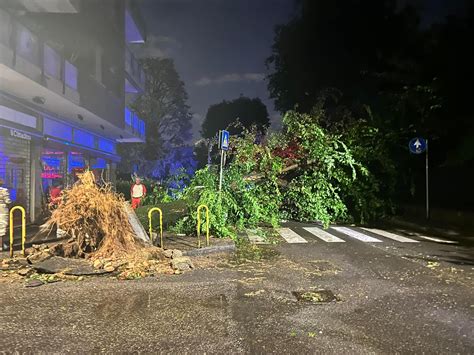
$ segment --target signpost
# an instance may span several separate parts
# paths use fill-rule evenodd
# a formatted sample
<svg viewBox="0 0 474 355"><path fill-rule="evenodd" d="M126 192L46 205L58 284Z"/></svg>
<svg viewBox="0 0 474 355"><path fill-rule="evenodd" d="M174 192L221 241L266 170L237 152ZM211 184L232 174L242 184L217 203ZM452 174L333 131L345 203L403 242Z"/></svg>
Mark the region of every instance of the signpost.
<svg viewBox="0 0 474 355"><path fill-rule="evenodd" d="M409 143L409 147L410 153L415 154L420 154L425 153L425 171L426 199L426 219L429 219L429 167L428 144L428 140L420 137L412 138Z"/></svg>
<svg viewBox="0 0 474 355"><path fill-rule="evenodd" d="M220 192L222 188L223 174L223 167L225 164L226 152L229 148L229 140L230 136L229 132L225 130L221 130L220 132L219 130L219 148L221 151L220 173L219 180L219 192Z"/></svg>

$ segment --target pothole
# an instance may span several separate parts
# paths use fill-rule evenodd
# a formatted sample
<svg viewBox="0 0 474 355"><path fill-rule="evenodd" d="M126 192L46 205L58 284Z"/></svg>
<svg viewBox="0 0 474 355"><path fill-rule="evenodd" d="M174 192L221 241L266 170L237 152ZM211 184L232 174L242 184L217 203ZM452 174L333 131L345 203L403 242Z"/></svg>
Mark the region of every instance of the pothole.
<svg viewBox="0 0 474 355"><path fill-rule="evenodd" d="M322 289L322 290L298 291L291 291L298 301L303 302L317 304L335 302L341 300L330 290L326 290Z"/></svg>

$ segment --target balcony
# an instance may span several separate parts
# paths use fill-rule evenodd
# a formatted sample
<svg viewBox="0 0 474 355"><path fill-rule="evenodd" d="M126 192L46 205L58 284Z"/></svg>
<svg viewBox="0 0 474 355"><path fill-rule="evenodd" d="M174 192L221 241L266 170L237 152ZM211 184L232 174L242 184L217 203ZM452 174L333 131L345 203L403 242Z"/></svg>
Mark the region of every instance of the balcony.
<svg viewBox="0 0 474 355"><path fill-rule="evenodd" d="M141 142L145 142L146 137L146 133L145 122L135 113L126 107L124 112L125 128L126 131L131 133L131 134L135 135L136 139L123 139L119 141L124 143Z"/></svg>
<svg viewBox="0 0 474 355"><path fill-rule="evenodd" d="M18 21L15 17L0 9L0 93L29 106L34 106L46 114L113 140L119 138L143 141L140 137L140 122L134 124L126 130L123 117L124 103L124 73L110 73L106 79L107 85L103 84L79 68L63 54L62 48L59 44L47 42ZM138 81L143 80L137 62L132 65L133 73Z"/></svg>
<svg viewBox="0 0 474 355"><path fill-rule="evenodd" d="M80 104L80 97L77 89L78 77L78 71L76 66L68 61L62 56L60 51L44 41L31 31L20 23L16 21L7 13L0 9L0 64L17 72L67 99L76 104ZM7 70L2 67L1 74L7 74ZM15 85L8 87L15 90ZM19 77L14 80L20 81Z"/></svg>
<svg viewBox="0 0 474 355"><path fill-rule="evenodd" d="M127 46L125 49L125 73L126 71L125 80L125 92L134 94L142 92L145 88L145 75L144 71L137 58L133 54Z"/></svg>

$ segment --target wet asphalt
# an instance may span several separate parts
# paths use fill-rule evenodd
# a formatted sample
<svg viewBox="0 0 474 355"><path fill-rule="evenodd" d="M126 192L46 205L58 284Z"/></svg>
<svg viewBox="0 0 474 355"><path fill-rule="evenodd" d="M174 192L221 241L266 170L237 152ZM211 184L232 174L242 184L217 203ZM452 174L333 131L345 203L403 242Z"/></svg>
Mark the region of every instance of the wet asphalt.
<svg viewBox="0 0 474 355"><path fill-rule="evenodd" d="M368 354L420 353L431 354L474 354L474 261L471 248L460 245L449 245L426 242L416 244L391 242L369 244L356 241L341 243L323 243L301 232L309 240L307 244L280 244L261 247L275 251L269 259L238 264L229 262L227 256L211 256L194 259L196 270L180 275L165 275L130 281L119 281L109 277L91 277L84 280L53 283L34 288L26 288L20 283L0 283L0 322L2 329L0 349L7 352L80 353L140 353L221 354L237 353L260 354L272 353L305 354L321 353L344 354L349 353ZM332 291L340 301L321 304L297 301L292 291L314 291L322 289Z"/></svg>

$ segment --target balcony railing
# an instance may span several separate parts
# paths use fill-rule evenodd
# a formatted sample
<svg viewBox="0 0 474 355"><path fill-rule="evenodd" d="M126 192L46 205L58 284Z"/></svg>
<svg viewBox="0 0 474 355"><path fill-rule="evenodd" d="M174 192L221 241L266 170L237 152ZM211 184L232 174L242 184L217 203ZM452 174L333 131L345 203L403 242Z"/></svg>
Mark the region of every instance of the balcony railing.
<svg viewBox="0 0 474 355"><path fill-rule="evenodd" d="M0 58L7 65L31 79L36 81L59 94L65 95L69 99L75 103L79 103L78 84L78 69L74 64L67 61L59 50L52 45L44 41L40 37L25 26L17 21L10 15L6 12L0 9L0 45L5 48L4 53L8 51L13 54L10 56L5 55Z"/></svg>
<svg viewBox="0 0 474 355"><path fill-rule="evenodd" d="M126 130L137 136L141 138L145 138L146 133L145 122L135 113L128 108L126 106L125 111L125 116L124 114L125 124Z"/></svg>
<svg viewBox="0 0 474 355"><path fill-rule="evenodd" d="M125 52L125 69L127 73L139 87L139 89L143 90L145 86L145 73L137 58L133 54L130 49L126 47Z"/></svg>

